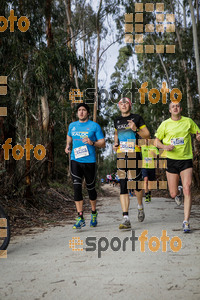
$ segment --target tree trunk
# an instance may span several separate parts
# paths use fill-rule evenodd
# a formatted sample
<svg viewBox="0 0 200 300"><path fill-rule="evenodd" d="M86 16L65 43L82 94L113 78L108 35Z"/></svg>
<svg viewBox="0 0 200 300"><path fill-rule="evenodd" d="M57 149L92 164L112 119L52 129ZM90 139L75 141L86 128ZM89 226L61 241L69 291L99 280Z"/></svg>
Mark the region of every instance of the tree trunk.
<svg viewBox="0 0 200 300"><path fill-rule="evenodd" d="M191 12L192 23L193 33L194 49L195 54L196 66L197 77L198 87L199 101L200 103L200 66L199 53L198 44L197 31L195 19L193 5L191 0L189 0L189 4Z"/></svg>
<svg viewBox="0 0 200 300"><path fill-rule="evenodd" d="M41 102L42 118L42 127L45 132L49 131L48 130L49 122L49 107L46 93L45 92L44 96L41 97Z"/></svg>
<svg viewBox="0 0 200 300"><path fill-rule="evenodd" d="M69 31L70 35L69 34L70 38L69 43L71 39L72 41L72 47L73 51L77 50L75 48L75 40L73 32L73 29L71 23L71 0L64 0L65 9L68 23L69 28L70 32ZM79 89L78 79L78 75L77 68L72 66L72 70L74 70L75 77L75 81L76 89ZM72 76L72 81L73 79L73 74ZM71 47L71 42L70 45Z"/></svg>
<svg viewBox="0 0 200 300"><path fill-rule="evenodd" d="M99 65L99 61L100 43L100 31L101 33L100 24L100 15L102 4L102 0L100 0L99 8L98 10L96 22L97 34L97 43L96 60L96 65L95 82L95 97L94 101L93 116L93 121L96 122L97 118L97 114L98 96L98 79Z"/></svg>
<svg viewBox="0 0 200 300"><path fill-rule="evenodd" d="M83 37L84 35L83 40L83 50L84 64L85 69L84 74L84 79L86 83L87 81L87 66L86 51L86 41L85 34L85 30L84 26L85 26L83 23Z"/></svg>
<svg viewBox="0 0 200 300"><path fill-rule="evenodd" d="M196 0L196 4L197 18L197 28L199 25L199 5L198 1L200 0Z"/></svg>
<svg viewBox="0 0 200 300"><path fill-rule="evenodd" d="M50 47L51 46L53 41L53 37L51 27L51 4L52 0L46 0L46 11L45 9L46 17L46 33L47 43L47 47Z"/></svg>
<svg viewBox="0 0 200 300"><path fill-rule="evenodd" d="M185 1L183 1L183 18L184 30L186 30L187 26L186 12Z"/></svg>
<svg viewBox="0 0 200 300"><path fill-rule="evenodd" d="M171 90L171 85L168 73L166 68L164 62L160 53L157 53L159 57L161 63L165 74L166 76L167 83L170 90ZM152 41L156 48L156 44L152 36L151 37Z"/></svg>
<svg viewBox="0 0 200 300"><path fill-rule="evenodd" d="M30 198L32 193L31 192L31 183L30 166L30 160L26 160L26 175L25 179L26 185L25 197L28 198ZM29 135L28 130L29 126L28 117L28 106L27 99L26 99L24 104L25 112L25 140L30 137L27 136Z"/></svg>
<svg viewBox="0 0 200 300"><path fill-rule="evenodd" d="M184 58L182 58L181 62L184 73L186 83L187 97L187 104L188 114L190 118L193 110L193 104L192 97L190 91L190 85L186 62ZM183 57L183 53L182 43L178 28L176 24L176 19L175 22L175 29L179 45L180 51ZM172 2L172 0L170 0L172 11L174 15L174 8Z"/></svg>

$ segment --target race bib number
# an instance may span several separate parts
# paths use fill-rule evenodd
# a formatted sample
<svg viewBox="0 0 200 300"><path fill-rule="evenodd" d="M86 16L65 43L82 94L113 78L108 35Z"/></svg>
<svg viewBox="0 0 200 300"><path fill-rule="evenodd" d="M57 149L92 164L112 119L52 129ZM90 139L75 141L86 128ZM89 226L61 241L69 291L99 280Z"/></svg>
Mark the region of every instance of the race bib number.
<svg viewBox="0 0 200 300"><path fill-rule="evenodd" d="M146 157L147 158L143 158L145 159L145 163L147 163L148 164L152 162L152 158Z"/></svg>
<svg viewBox="0 0 200 300"><path fill-rule="evenodd" d="M123 152L134 152L135 150L135 143L133 142L120 142L120 150Z"/></svg>
<svg viewBox="0 0 200 300"><path fill-rule="evenodd" d="M74 149L75 158L77 159L80 158L87 156L89 156L89 154L87 146L86 145L84 146L78 147Z"/></svg>
<svg viewBox="0 0 200 300"><path fill-rule="evenodd" d="M178 145L184 145L184 138L174 138L172 139L171 140L171 145L177 146Z"/></svg>

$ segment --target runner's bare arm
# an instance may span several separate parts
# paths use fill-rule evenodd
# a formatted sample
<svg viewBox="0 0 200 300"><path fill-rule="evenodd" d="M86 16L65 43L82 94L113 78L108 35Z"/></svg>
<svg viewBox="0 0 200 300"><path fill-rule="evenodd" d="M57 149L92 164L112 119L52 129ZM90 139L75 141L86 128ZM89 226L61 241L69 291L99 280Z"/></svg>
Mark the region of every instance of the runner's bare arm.
<svg viewBox="0 0 200 300"><path fill-rule="evenodd" d="M83 143L88 144L92 146L94 146L100 148L105 148L105 139L99 139L99 140L94 142L92 141L87 137L88 138L84 138L83 141L82 139Z"/></svg>
<svg viewBox="0 0 200 300"><path fill-rule="evenodd" d="M72 143L72 137L71 137L67 135L67 139L66 146L65 150L66 154L70 153L70 147Z"/></svg>
<svg viewBox="0 0 200 300"><path fill-rule="evenodd" d="M119 145L118 142L118 135L117 130L115 130L114 137L114 141L113 150L116 152Z"/></svg>
<svg viewBox="0 0 200 300"><path fill-rule="evenodd" d="M148 127L144 127L138 130L140 131L137 132L139 135L141 137L144 139L150 139L150 133L148 129L146 128Z"/></svg>
<svg viewBox="0 0 200 300"><path fill-rule="evenodd" d="M167 151L171 151L175 148L174 147L173 145L166 145L162 144L162 142L157 138L155 138L154 145L155 146L160 149L167 150Z"/></svg>
<svg viewBox="0 0 200 300"><path fill-rule="evenodd" d="M196 137L197 141L199 141L200 143L200 132L197 131L196 133Z"/></svg>
<svg viewBox="0 0 200 300"><path fill-rule="evenodd" d="M106 143L105 145L105 139L103 138L104 139L100 139L94 142L94 146L100 148L105 148Z"/></svg>

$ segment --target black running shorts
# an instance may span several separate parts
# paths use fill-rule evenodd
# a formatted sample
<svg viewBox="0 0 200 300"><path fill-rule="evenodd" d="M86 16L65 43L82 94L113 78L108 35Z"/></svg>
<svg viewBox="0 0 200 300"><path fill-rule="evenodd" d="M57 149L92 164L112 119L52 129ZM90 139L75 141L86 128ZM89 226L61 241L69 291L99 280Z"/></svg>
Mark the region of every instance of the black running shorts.
<svg viewBox="0 0 200 300"><path fill-rule="evenodd" d="M180 172L184 170L189 168L193 168L193 164L192 159L182 160L176 160L167 158L167 167L166 171L170 173L179 174L180 174Z"/></svg>
<svg viewBox="0 0 200 300"><path fill-rule="evenodd" d="M149 182L150 181L154 181L156 178L155 173L155 169L142 168L142 174L143 178L148 177Z"/></svg>

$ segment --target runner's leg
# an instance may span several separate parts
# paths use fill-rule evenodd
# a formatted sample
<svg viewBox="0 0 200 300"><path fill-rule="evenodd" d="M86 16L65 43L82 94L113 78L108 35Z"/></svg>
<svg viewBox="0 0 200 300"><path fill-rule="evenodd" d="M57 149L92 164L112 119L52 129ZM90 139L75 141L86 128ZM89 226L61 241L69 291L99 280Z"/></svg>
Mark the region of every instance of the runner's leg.
<svg viewBox="0 0 200 300"><path fill-rule="evenodd" d="M168 184L170 194L172 198L175 198L177 196L178 192L179 175L180 174L170 173L166 171L166 173Z"/></svg>
<svg viewBox="0 0 200 300"><path fill-rule="evenodd" d="M136 191L135 189L136 198L137 196L138 205L141 206L143 205L142 201L143 195L143 190L139 191Z"/></svg>
<svg viewBox="0 0 200 300"><path fill-rule="evenodd" d="M91 212L91 217L90 226L92 227L96 227L98 222L97 221L97 216L98 214L96 210L96 205L97 193L95 188L96 174L96 164L94 163L87 163L83 165L84 175L86 182L87 189L90 201L92 213Z"/></svg>
<svg viewBox="0 0 200 300"><path fill-rule="evenodd" d="M74 224L73 229L80 229L85 226L85 221L83 215L83 205L82 186L82 180L83 174L82 170L81 165L80 163L72 160L71 163L71 174L73 182L74 190L74 198L76 207L78 214L78 218L76 223Z"/></svg>
<svg viewBox="0 0 200 300"><path fill-rule="evenodd" d="M129 196L128 194L120 194L120 201L123 213L124 212L128 212L129 208L130 201Z"/></svg>
<svg viewBox="0 0 200 300"><path fill-rule="evenodd" d="M193 169L192 168L188 168L188 169L183 170L180 174L182 182L184 197L184 219L185 221L189 221L191 209L192 203L191 187L192 181L192 173Z"/></svg>
<svg viewBox="0 0 200 300"><path fill-rule="evenodd" d="M71 163L71 174L73 182L74 190L74 198L77 211L79 213L83 211L83 204L82 187L82 180L83 174L82 170L80 166L80 163L77 162L72 160Z"/></svg>

